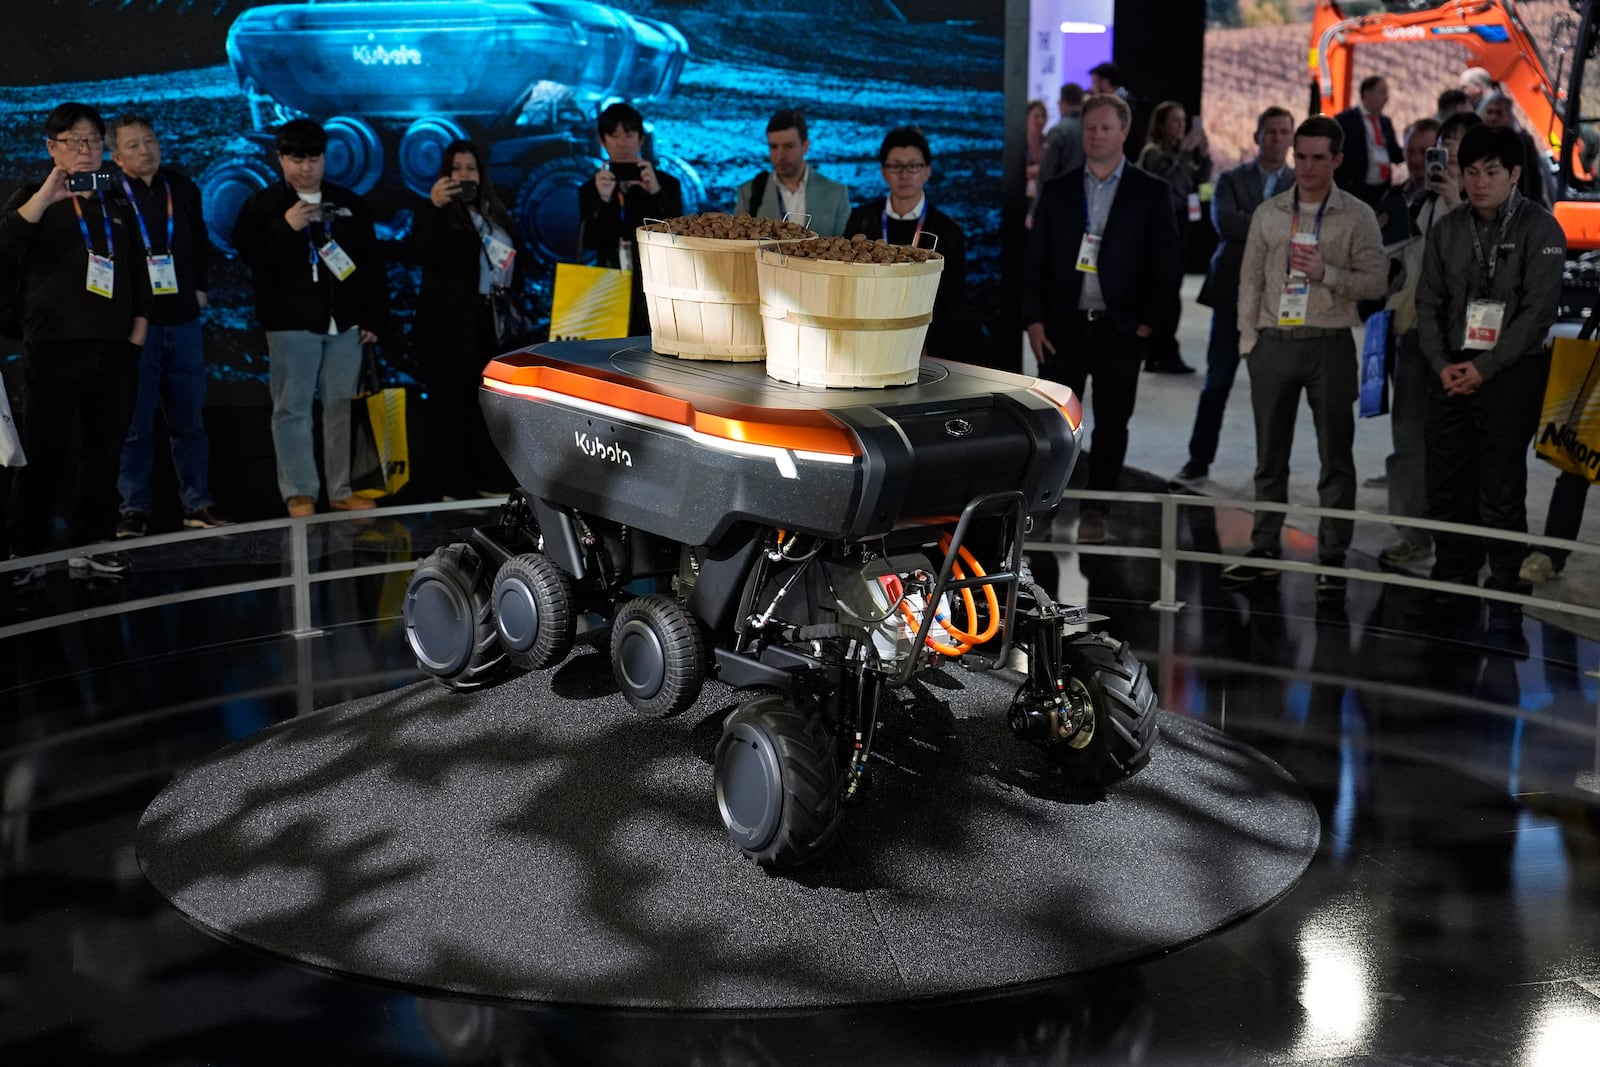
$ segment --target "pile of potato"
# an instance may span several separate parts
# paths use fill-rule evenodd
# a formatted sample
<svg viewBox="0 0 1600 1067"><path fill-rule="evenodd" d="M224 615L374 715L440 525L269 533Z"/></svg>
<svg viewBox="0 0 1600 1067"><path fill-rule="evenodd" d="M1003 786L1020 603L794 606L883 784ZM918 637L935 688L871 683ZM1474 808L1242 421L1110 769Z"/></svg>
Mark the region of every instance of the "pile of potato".
<svg viewBox="0 0 1600 1067"><path fill-rule="evenodd" d="M828 261L886 264L921 263L941 258L932 249L893 244L858 234L852 237L818 238L784 246L783 252L790 256Z"/></svg>
<svg viewBox="0 0 1600 1067"><path fill-rule="evenodd" d="M653 223L644 227L647 231L716 239L743 240L793 240L813 237L814 233L797 223L716 212L678 217L662 223Z"/></svg>

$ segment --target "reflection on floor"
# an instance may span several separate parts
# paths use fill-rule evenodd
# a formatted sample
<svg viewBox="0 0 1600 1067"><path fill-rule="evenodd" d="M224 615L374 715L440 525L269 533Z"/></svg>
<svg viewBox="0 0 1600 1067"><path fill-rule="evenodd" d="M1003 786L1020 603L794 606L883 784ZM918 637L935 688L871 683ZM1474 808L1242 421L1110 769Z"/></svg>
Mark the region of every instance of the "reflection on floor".
<svg viewBox="0 0 1600 1067"><path fill-rule="evenodd" d="M1307 876L1274 905L1233 928L1157 959L1071 980L964 1001L785 1016L634 1014L432 1000L312 973L212 939L179 919L144 881L130 843L139 812L168 780L200 755L279 720L415 679L395 618L403 578L379 576L314 586L318 638L287 638L288 596L280 590L170 607L11 638L0 648L0 1061L6 1063L571 1063L1264 1064L1407 1062L1570 1064L1588 1061L1600 1039L1600 826L1597 646L1551 624L1528 620L1517 639L1487 632L1475 603L1443 611L1406 592L1353 582L1345 605L1317 605L1305 574L1250 597L1220 590L1215 567L1180 566L1180 613L1150 612L1159 574L1151 561L1079 556L1068 546L1033 560L1036 573L1080 594L1153 666L1164 707L1217 725L1276 759L1306 786L1322 818L1322 849ZM329 534L319 553L351 565L436 545L459 518ZM147 594L178 587L197 560L172 546L147 552L137 575ZM1225 512L1214 522L1190 518L1183 545L1239 551L1246 525ZM85 599L122 595L51 575L43 596ZM1133 512L1119 520L1124 543L1154 543ZM8 600L3 625L37 608ZM1063 924L1096 922L1096 916L1062 914Z"/></svg>

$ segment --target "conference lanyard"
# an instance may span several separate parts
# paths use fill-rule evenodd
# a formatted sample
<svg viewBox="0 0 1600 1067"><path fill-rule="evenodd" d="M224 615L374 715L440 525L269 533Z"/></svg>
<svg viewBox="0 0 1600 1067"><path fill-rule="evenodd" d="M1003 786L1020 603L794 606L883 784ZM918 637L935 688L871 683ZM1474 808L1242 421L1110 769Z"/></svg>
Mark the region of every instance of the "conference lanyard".
<svg viewBox="0 0 1600 1067"><path fill-rule="evenodd" d="M107 250L105 259L114 259L113 234L104 192L100 190L97 194L102 211L102 217L105 233ZM88 252L92 258L97 255L92 243L92 239L77 196L71 196L72 201L78 224Z"/></svg>
<svg viewBox="0 0 1600 1067"><path fill-rule="evenodd" d="M922 210L918 217L915 229L910 242L910 246L916 246L918 238L923 230L923 226L928 209L928 200L925 195L923 199ZM889 217L889 200L886 196L885 204L881 218L881 228L882 238L887 244L889 237L888 229Z"/></svg>
<svg viewBox="0 0 1600 1067"><path fill-rule="evenodd" d="M1515 212L1520 205L1520 192L1513 187L1503 215L1496 241L1491 246L1486 260L1478 232L1477 219L1473 219L1470 229L1475 257L1479 268L1480 288L1492 285L1497 266L1498 253L1500 246L1504 242Z"/></svg>
<svg viewBox="0 0 1600 1067"><path fill-rule="evenodd" d="M121 182L134 211L143 243L148 253L154 254L155 250L152 246L150 236L138 200L126 175L122 176ZM170 183L163 176L159 176L165 192L166 208L166 239L165 250L170 254L173 250L174 228L174 217L173 200Z"/></svg>
<svg viewBox="0 0 1600 1067"><path fill-rule="evenodd" d="M84 240L87 252L86 290L101 297L112 298L114 289L114 239L104 192L97 192L102 212L102 220L105 230L107 252L103 257L95 251L90 233L77 196L71 197L79 228Z"/></svg>
<svg viewBox="0 0 1600 1067"><path fill-rule="evenodd" d="M1286 249L1286 274L1292 274L1292 251L1294 243L1293 238L1299 232L1300 206L1297 187L1292 196L1293 210L1289 243ZM1320 240L1320 229L1324 213L1331 196L1331 189L1325 196L1319 207L1314 223L1313 236L1314 240Z"/></svg>

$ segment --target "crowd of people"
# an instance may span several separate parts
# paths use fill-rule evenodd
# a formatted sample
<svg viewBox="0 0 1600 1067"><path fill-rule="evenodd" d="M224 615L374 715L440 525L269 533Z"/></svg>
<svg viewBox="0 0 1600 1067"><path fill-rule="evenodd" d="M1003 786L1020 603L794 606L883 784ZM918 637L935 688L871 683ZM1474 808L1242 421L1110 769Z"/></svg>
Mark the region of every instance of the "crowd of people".
<svg viewBox="0 0 1600 1067"><path fill-rule="evenodd" d="M1386 114L1387 82L1376 75L1360 83L1360 104L1334 116L1312 116L1297 124L1287 107L1267 107L1255 123L1256 158L1218 176L1209 210L1217 241L1198 300L1213 310L1205 376L1185 462L1173 482L1188 487L1208 476L1238 364L1248 366L1255 437L1255 497L1286 504L1295 421L1302 398L1312 412L1319 461L1318 502L1327 509L1353 510L1358 486L1352 448L1361 375L1355 332L1376 310L1388 309L1393 447L1385 477L1391 514L1525 533L1527 462L1549 371L1547 336L1557 317L1565 252L1563 232L1549 211L1548 166L1513 122L1507 99L1474 77L1440 95L1438 115L1420 117L1399 134ZM1083 98L1077 84L1062 87L1063 120L1042 139L1024 281L1024 323L1042 374L1088 394L1093 415L1088 488L1111 489L1121 471L1141 366L1163 370L1158 344L1174 314L1186 225L1197 214L1197 185L1210 177L1204 137L1171 100L1153 108L1136 168L1122 154L1134 118L1127 91L1114 82ZM1509 541L1401 527L1399 539L1380 553L1387 564L1431 564L1434 580L1476 586L1486 563L1485 588L1521 592L1556 569L1554 561ZM1225 586L1244 587L1278 580L1283 512L1257 511L1247 555L1221 573ZM1343 569L1353 520L1329 516L1318 523L1318 560L1329 569ZM1111 536L1104 506L1085 503L1076 539L1091 544ZM1316 580L1319 599L1343 599L1345 578L1326 572ZM1576 534L1569 506L1546 527L1559 537ZM1519 609L1496 600L1490 624L1516 624ZM1083 162L1053 175L1045 160L1078 161ZM1582 495L1568 484L1557 501Z"/></svg>
<svg viewBox="0 0 1600 1067"><path fill-rule="evenodd" d="M1525 531L1526 459L1549 367L1543 341L1556 316L1565 241L1548 208L1547 168L1502 95L1470 78L1439 96L1439 113L1394 130L1384 78L1366 78L1356 108L1299 122L1286 107L1267 107L1255 125L1256 158L1216 177L1206 220L1202 190L1214 177L1204 127L1174 100L1144 110L1111 62L1090 71L1090 89L1063 84L1054 126L1042 101L1030 102L1026 135L1029 229L1021 287L1023 326L1041 374L1086 396L1094 417L1087 486L1112 490L1120 477L1141 372L1189 373L1175 343L1187 238L1208 221L1217 238L1199 301L1212 310L1205 375L1180 484L1206 478L1239 364L1249 367L1259 501L1285 502L1296 412L1303 394L1315 421L1323 507L1352 509L1357 485L1352 449L1359 370L1353 332L1379 307L1391 311L1394 449L1386 474L1392 513ZM155 125L135 114L107 123L90 105L62 103L44 121L50 173L14 193L0 218L0 296L12 297L23 345L21 434L31 463L15 472L6 532L9 552L24 557L50 548L50 514L75 428L82 445L70 531L73 545L144 535L150 527L153 414L165 417L186 528L227 525L209 489L202 329L212 251L195 183L163 162ZM373 507L351 488L351 409L365 348L391 332L387 269L366 199L325 179L326 132L313 119L294 119L276 129L274 161L282 177L242 206L231 239L254 284L256 320L266 336L278 489L288 516ZM437 436L448 495L468 495L493 482L496 457L475 401L480 369L505 343L497 301L524 292L527 251L515 220L493 189L482 149L466 140L450 143L409 238L422 275L413 341L445 427ZM946 260L927 344L931 356L960 356L965 322L964 228L929 202L934 151L917 127L890 129L878 152L885 194L851 207L848 188L811 168L805 115L783 108L766 123L768 168L738 186L734 212L805 219L822 236L864 235L907 244L935 232ZM607 160L579 190L580 247L599 266L632 268L635 223L683 214L680 183L651 162L644 116L623 102L601 111L596 130ZM1404 565L1432 558L1434 578L1474 584L1486 559L1492 588L1523 589L1528 567L1513 545L1405 528L1383 558ZM1227 585L1273 582L1283 514L1259 512L1248 556L1222 573ZM1340 567L1350 542L1350 519L1324 518L1318 532L1320 562ZM1086 506L1076 534L1086 544L1110 537L1108 508ZM71 568L115 577L128 566L117 552L72 557ZM649 332L636 271L630 333ZM1342 597L1343 579L1323 574L1318 596ZM315 400L322 401L320 462L313 437ZM13 573L19 587L42 577L34 566Z"/></svg>
<svg viewBox="0 0 1600 1067"><path fill-rule="evenodd" d="M73 547L145 536L151 529L155 412L166 424L185 528L229 525L211 493L204 411L207 379L202 324L214 254L195 183L162 160L159 134L149 118L128 114L108 123L92 106L71 101L49 112L42 131L51 166L44 180L18 188L0 215L0 327L23 340L18 427L29 462L13 471L5 523L5 546L13 558L37 555L52 547L52 510L64 480L75 485L67 535ZM327 132L315 120L289 120L275 130L273 160L280 177L241 207L230 238L253 283L255 320L265 334L277 487L288 516L371 509L374 501L352 489L352 409L367 348L392 334L387 264L366 197L326 180ZM510 484L475 401L482 368L507 342L501 306L521 301L529 257L518 226L493 187L482 148L464 139L444 147L438 179L414 214L407 252L422 269L412 339L438 415L434 461L440 494L460 498ZM909 125L888 131L878 154L886 195L851 206L848 190L806 163L810 144L804 114L783 108L767 124L768 169L740 186L734 211L804 220L822 236L867 235L909 245L936 234L945 263L928 339L932 355L954 355L965 325L965 240L961 225L932 205L926 190L935 158L925 134ZM632 233L638 219L682 215L680 184L648 158L644 117L627 103L601 111L596 129L606 162L579 191L580 244L591 260L605 267L633 267ZM69 558L74 574L120 578L129 565L118 551L96 551ZM629 333L649 332L636 270ZM14 570L13 585L25 589L44 577L43 565ZM76 431L81 459L72 479L65 468Z"/></svg>

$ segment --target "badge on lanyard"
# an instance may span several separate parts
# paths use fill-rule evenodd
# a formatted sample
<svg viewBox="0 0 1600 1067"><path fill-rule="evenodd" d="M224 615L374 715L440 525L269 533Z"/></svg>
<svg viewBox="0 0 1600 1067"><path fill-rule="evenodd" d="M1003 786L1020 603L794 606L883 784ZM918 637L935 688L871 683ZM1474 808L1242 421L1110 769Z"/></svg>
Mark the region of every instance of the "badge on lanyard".
<svg viewBox="0 0 1600 1067"><path fill-rule="evenodd" d="M1196 222L1201 219L1201 200L1200 195L1196 192L1190 192L1187 197L1187 208L1189 221Z"/></svg>
<svg viewBox="0 0 1600 1067"><path fill-rule="evenodd" d="M618 257L620 270L630 271L633 269L633 246L631 241L624 239L619 242Z"/></svg>
<svg viewBox="0 0 1600 1067"><path fill-rule="evenodd" d="M488 259L493 269L502 274L510 270L515 254L514 247L500 240L492 234L484 235L484 243Z"/></svg>
<svg viewBox="0 0 1600 1067"><path fill-rule="evenodd" d="M1093 274L1098 274L1098 255L1102 238L1098 235L1085 232L1083 236L1077 256L1076 269L1081 272Z"/></svg>
<svg viewBox="0 0 1600 1067"><path fill-rule="evenodd" d="M1292 280L1285 283L1280 296L1278 311L1278 325L1281 327L1305 325L1309 299L1309 282L1305 280Z"/></svg>
<svg viewBox="0 0 1600 1067"><path fill-rule="evenodd" d="M335 239L329 236L328 241L317 249L318 254L321 259L341 282L355 272L356 266L345 251L341 248Z"/></svg>
<svg viewBox="0 0 1600 1067"><path fill-rule="evenodd" d="M1466 325L1463 348L1469 350L1489 350L1494 348L1500 339L1506 304L1502 301L1476 299L1469 301L1466 311Z"/></svg>
<svg viewBox="0 0 1600 1067"><path fill-rule="evenodd" d="M147 256L147 263L152 293L156 295L169 295L178 293L178 287L173 256L169 254Z"/></svg>
<svg viewBox="0 0 1600 1067"><path fill-rule="evenodd" d="M84 240L88 260L86 280L86 289L93 294L108 298L114 295L114 241L109 212L103 192L98 194L101 210L107 250L104 256L96 252L78 197L71 197L79 228Z"/></svg>
<svg viewBox="0 0 1600 1067"><path fill-rule="evenodd" d="M114 289L114 267L112 258L90 252L89 256L86 285L87 291L103 297L112 298Z"/></svg>

